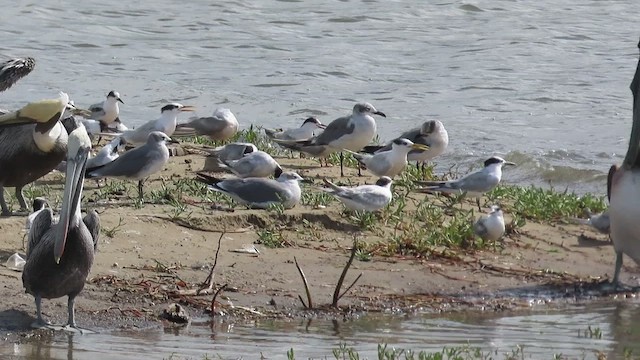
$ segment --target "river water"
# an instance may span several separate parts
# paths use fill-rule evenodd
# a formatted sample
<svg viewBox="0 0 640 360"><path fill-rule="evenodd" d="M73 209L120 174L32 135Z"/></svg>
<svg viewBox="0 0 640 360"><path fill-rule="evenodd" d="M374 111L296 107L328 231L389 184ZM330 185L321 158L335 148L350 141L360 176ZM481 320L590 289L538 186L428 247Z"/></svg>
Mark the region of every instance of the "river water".
<svg viewBox="0 0 640 360"><path fill-rule="evenodd" d="M0 353L11 359L89 359L93 360L112 359L188 359L258 359L262 356L267 359L286 359L287 351L293 348L296 359L321 358L333 359L332 350L343 344L358 351L360 358L377 359L377 344L386 343L390 347L416 351L437 352L446 347L458 347L467 345L489 351L494 359L503 359L519 347L523 348L524 359L550 359L562 353L562 359L597 359L597 352L603 352L609 359L623 358L625 350L636 358L640 351L640 328L637 324L640 319L640 305L636 303L614 303L586 306L575 306L559 310L535 310L519 313L467 313L432 316L369 316L352 321L304 320L279 321L267 320L233 324L217 323L212 327L204 320L196 321L186 328L179 330L124 332L113 332L79 336L58 333L51 338L15 344L0 344Z"/></svg>
<svg viewBox="0 0 640 360"><path fill-rule="evenodd" d="M137 2L44 0L36 2L19 2L3 8L0 55L33 56L38 60L36 70L15 87L0 95L3 107L15 108L30 100L55 96L58 90L66 90L78 104L87 106L100 100L111 89L119 90L125 102L121 117L130 127L158 117L161 105L171 100L198 106L199 115L209 115L218 105L232 108L244 128L254 123L270 127L297 126L306 115L316 114L324 123L349 112L356 101L369 101L390 117L378 120L380 139L385 140L427 119L440 119L450 131L450 148L438 161L440 170L461 163L463 171L492 154L504 155L521 165L505 174L505 182L524 184L550 184L572 190L604 193L605 174L612 162L619 162L626 151L631 121L631 95L628 87L636 67L640 32L637 23L640 3L633 0L609 1L538 0L446 1L306 0L256 1L171 1Z"/></svg>

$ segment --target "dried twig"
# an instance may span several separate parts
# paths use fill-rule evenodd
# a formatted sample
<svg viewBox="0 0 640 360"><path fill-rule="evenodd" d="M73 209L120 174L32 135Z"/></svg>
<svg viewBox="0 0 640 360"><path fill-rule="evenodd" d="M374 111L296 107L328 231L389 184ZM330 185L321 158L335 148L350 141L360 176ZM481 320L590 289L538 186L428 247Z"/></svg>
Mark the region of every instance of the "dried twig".
<svg viewBox="0 0 640 360"><path fill-rule="evenodd" d="M344 268L336 286L333 296L332 306L337 308L337 304L340 299L355 283L360 277L359 275L356 279L346 291L340 296L340 290L342 286L347 273L355 257L357 250L357 238L354 234L354 240L352 248L350 257Z"/></svg>
<svg viewBox="0 0 640 360"><path fill-rule="evenodd" d="M312 309L313 308L312 297L310 291L309 285L305 275L298 263L296 257L294 257L294 262L298 271L299 271L301 278L302 278L306 294L307 296L308 304L307 306L299 295L299 297L304 307L308 309Z"/></svg>
<svg viewBox="0 0 640 360"><path fill-rule="evenodd" d="M221 292L226 288L228 284L224 284L216 291L212 299L210 308L211 312L211 316L212 318L215 317L214 306L215 308L215 301L220 292Z"/></svg>
<svg viewBox="0 0 640 360"><path fill-rule="evenodd" d="M220 235L219 239L218 240L218 244L214 259L214 262L210 271L210 272L205 280L201 285L201 286L198 290L197 294L199 294L202 290L206 289L210 290L213 288L214 278L214 271L216 267L218 259L219 252L221 247L221 241L223 237L225 234L224 230Z"/></svg>
<svg viewBox="0 0 640 360"><path fill-rule="evenodd" d="M358 280L362 277L363 273L360 273L356 278L347 288L343 293L338 296L338 300L339 300L356 284Z"/></svg>

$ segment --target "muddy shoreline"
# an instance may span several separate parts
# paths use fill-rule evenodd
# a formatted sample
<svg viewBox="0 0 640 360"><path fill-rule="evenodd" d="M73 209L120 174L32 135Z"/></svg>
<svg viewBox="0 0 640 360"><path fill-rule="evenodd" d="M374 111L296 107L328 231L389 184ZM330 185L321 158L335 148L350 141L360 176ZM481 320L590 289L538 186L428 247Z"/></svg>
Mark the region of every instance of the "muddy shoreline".
<svg viewBox="0 0 640 360"><path fill-rule="evenodd" d="M95 208L100 213L102 228L99 248L89 280L76 302L77 321L80 326L101 331L117 331L123 329L145 329L171 325L158 318L164 308L173 301L183 305L193 317L209 316L214 291L226 283L227 288L218 295L214 310L217 317L240 320L257 317L289 318L306 317L342 318L369 313L445 312L452 311L502 311L616 299L620 301L631 294L602 292L602 286L612 275L615 257L609 239L587 227L560 221L549 223L528 222L508 235L497 246L478 249L454 249L435 247L425 256L401 255L357 257L345 278L342 291L362 273L360 280L339 300L337 309L330 306L336 283L349 257L354 238L373 246L399 230L380 227L364 230L351 221L336 201L325 206L300 205L281 214L237 207L232 211L220 211L226 204L183 194L177 203L171 188L204 167L205 158L197 155L173 156L165 170L150 179L147 193L154 203L135 203L135 184L116 181L98 188L94 181L86 181L84 208ZM28 327L35 317L33 298L24 292L19 272L0 266L0 283L5 291L0 317L0 332L7 341L16 341L38 334ZM0 264L15 252L24 253L22 246L24 216L0 217ZM286 168L296 170L305 178L316 179L322 176L338 178L339 167L319 168L314 160L282 157L277 159ZM60 204L54 199L62 187L61 174L53 172L31 187L30 194L46 193L53 198L54 209ZM43 315L56 324L66 320L66 299L43 300ZM194 295L211 269L220 238L220 250L214 274L213 289L205 294ZM630 259L625 259L621 280L627 285L638 285L638 269ZM314 309L304 309L300 299L309 302L293 258L298 261L309 282ZM263 242L276 238L285 247L269 248ZM375 178L352 176L350 181L373 183ZM474 201L464 200L460 207L472 209ZM441 204L441 199L433 198L434 204ZM255 246L259 253L247 251Z"/></svg>

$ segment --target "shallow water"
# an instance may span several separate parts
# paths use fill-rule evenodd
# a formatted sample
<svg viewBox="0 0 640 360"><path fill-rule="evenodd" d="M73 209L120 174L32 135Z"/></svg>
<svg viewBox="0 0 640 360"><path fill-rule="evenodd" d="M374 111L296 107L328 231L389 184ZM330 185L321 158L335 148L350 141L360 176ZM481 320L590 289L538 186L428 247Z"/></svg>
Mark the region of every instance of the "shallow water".
<svg viewBox="0 0 640 360"><path fill-rule="evenodd" d="M269 359L286 359L287 350L293 348L297 359L333 357L332 350L343 344L356 349L363 358L377 358L376 344L383 343L399 348L435 352L443 348L468 345L490 351L498 351L497 359L502 359L504 354L523 346L525 358L550 359L555 354L562 354L568 358L595 359L595 351L602 351L611 359L620 358L625 349L640 355L640 328L637 324L640 319L640 304L626 303L614 303L571 307L560 310L536 309L529 312L511 313L471 313L419 316L372 316L350 321L306 320L278 321L269 320L230 324L218 323L211 328L204 318L183 329L103 333L80 336L57 334L52 338L18 344L0 344L0 354L13 355L12 359L134 359L167 358L173 355L180 359L185 358L201 359L206 355L212 358L235 359L241 358L252 359L259 358L260 354ZM600 329L601 338L584 336L589 326L593 330Z"/></svg>
<svg viewBox="0 0 640 360"><path fill-rule="evenodd" d="M22 2L3 8L0 54L37 57L37 69L15 87L0 95L3 107L14 108L29 100L55 96L58 90L68 91L76 102L86 106L101 99L111 89L119 90L126 104L122 109L122 120L133 126L157 117L162 103L176 101L198 106L200 115L210 114L218 105L232 108L245 128L252 123L268 126L297 126L304 117L313 113L326 122L349 112L354 102L367 99L390 117L378 121L381 140L430 118L441 119L450 132L450 149L438 162L443 170L456 163L478 164L491 153L506 155L522 164L520 168L508 170L504 181L515 183L553 184L579 191L604 192L604 172L625 153L631 121L631 95L628 88L637 62L637 20L640 3L632 0L610 1L545 0L529 2L507 0L477 1L378 1L374 0L316 1L292 0L268 1L176 1L132 2L43 0L38 2Z"/></svg>

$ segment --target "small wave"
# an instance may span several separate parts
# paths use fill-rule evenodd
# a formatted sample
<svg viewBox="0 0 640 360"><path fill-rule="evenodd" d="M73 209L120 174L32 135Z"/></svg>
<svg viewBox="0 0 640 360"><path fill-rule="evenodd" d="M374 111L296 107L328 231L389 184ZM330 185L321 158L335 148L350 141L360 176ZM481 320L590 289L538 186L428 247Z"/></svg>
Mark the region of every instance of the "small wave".
<svg viewBox="0 0 640 360"><path fill-rule="evenodd" d="M483 12L486 11L477 6L470 4L464 4L459 7L462 10L469 12Z"/></svg>

